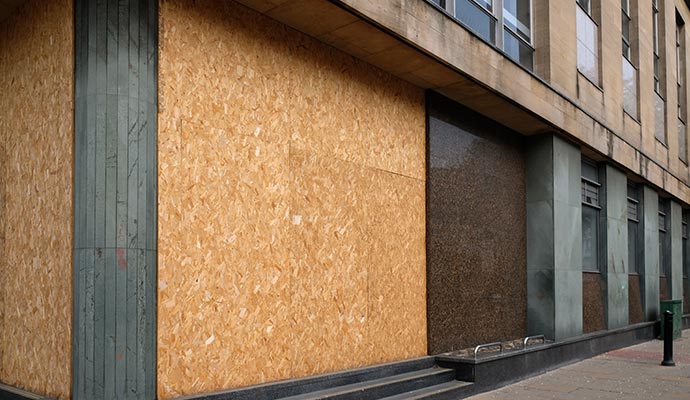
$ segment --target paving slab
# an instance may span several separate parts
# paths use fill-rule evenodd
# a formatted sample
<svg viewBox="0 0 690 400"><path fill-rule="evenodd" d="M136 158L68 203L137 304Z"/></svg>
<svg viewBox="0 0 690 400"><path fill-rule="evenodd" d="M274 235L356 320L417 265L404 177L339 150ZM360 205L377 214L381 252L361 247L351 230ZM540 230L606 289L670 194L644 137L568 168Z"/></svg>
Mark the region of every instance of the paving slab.
<svg viewBox="0 0 690 400"><path fill-rule="evenodd" d="M542 400L546 399L563 400L650 400L672 400L679 399L690 400L690 330L686 330L680 339L674 341L674 355L675 367L664 367L660 365L663 355L663 341L655 340L634 346L613 351L496 390L468 398L472 400Z"/></svg>

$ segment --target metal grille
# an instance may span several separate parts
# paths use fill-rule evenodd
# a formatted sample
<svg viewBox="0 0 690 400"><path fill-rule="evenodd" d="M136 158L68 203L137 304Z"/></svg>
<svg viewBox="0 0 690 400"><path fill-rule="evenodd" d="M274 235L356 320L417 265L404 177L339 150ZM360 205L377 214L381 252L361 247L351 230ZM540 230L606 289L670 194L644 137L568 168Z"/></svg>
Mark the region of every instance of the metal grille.
<svg viewBox="0 0 690 400"><path fill-rule="evenodd" d="M582 179L582 202L586 204L598 207L599 205L599 186L591 182Z"/></svg>
<svg viewBox="0 0 690 400"><path fill-rule="evenodd" d="M636 200L629 198L628 197L627 208L627 213L628 219L632 220L636 222L639 221L638 208L639 210L639 204Z"/></svg>

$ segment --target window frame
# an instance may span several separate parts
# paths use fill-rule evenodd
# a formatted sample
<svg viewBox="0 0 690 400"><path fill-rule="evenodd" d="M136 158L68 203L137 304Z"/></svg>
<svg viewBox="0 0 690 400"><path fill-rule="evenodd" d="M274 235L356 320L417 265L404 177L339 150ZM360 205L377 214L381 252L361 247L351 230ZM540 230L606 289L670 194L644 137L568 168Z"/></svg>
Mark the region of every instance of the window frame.
<svg viewBox="0 0 690 400"><path fill-rule="evenodd" d="M596 62L596 80L586 74L580 67L580 61L579 52L576 48L576 62L577 72L597 87L601 89L603 88L602 80L601 49L602 44L601 41L601 27L592 14L592 0L588 0L589 11L581 4L579 0L576 0L576 7L579 7L582 11L589 19L591 23L593 23L596 29L596 36L595 40L596 48L596 52L595 56ZM576 9L576 41L580 41L577 18L578 18ZM579 45L577 45L578 49Z"/></svg>
<svg viewBox="0 0 690 400"><path fill-rule="evenodd" d="M536 49L534 45L534 0L529 0L530 18L529 34L530 38L529 42L523 37L512 29L505 23L504 10L504 0L491 0L492 6L492 10L487 9L483 4L476 0L438 0L438 4L435 0L425 0L434 6L443 10L450 17L482 40L499 50L509 59L534 74L534 62ZM482 12L493 19L495 25L493 34L496 42L492 43L456 16L456 1L463 1L471 3ZM506 31L524 45L531 51L531 60L530 67L524 65L519 60L512 57L505 51L504 35Z"/></svg>
<svg viewBox="0 0 690 400"><path fill-rule="evenodd" d="M659 242L659 269L658 273L660 278L667 278L670 266L669 239L669 229L668 210L667 206L668 202L667 199L659 198L658 205L658 220ZM663 225L662 227L661 220L663 217Z"/></svg>
<svg viewBox="0 0 690 400"><path fill-rule="evenodd" d="M593 210L594 214L594 222L595 236L593 240L594 247L593 251L594 265L585 265L584 256L584 246L585 242L584 225L581 227L582 231L582 241L581 245L583 250L582 271L586 273L601 273L603 264L601 256L602 248L602 234L603 230L602 221L602 193L603 187L600 176L601 172L600 166L594 161L583 156L581 159L582 170L581 175L581 189L580 194L582 211L580 220L584 222L586 209ZM586 191L588 187L596 188L597 192L596 200L596 204L587 201ZM584 165L592 166L597 176L597 181L584 175Z"/></svg>
<svg viewBox="0 0 690 400"><path fill-rule="evenodd" d="M632 59L632 41L629 36L631 36L632 22L632 17L630 11L630 0L621 0L621 3L626 5L626 7L621 6L622 24L625 17L626 23L628 27L628 37L625 36L623 26L621 34L623 45L625 45L622 50L623 56L629 61L631 65L635 66Z"/></svg>
<svg viewBox="0 0 690 400"><path fill-rule="evenodd" d="M627 211L626 209L628 236L628 274L637 275L642 275L645 271L641 271L642 265L639 249L640 249L642 244L641 235L643 213L642 200L640 193L640 186L628 180L627 189ZM631 203L635 205L636 211L634 218L629 213ZM634 244L635 254L630 254L631 240ZM632 266L631 259L633 259L635 268L633 271ZM631 233L631 223L634 224Z"/></svg>
<svg viewBox="0 0 690 400"><path fill-rule="evenodd" d="M663 99L665 98L662 92L662 83L661 70L662 68L660 39L661 41L661 32L659 22L659 17L661 13L661 8L658 3L658 0L652 0L652 12L653 56L654 65L653 63L654 88L655 92Z"/></svg>

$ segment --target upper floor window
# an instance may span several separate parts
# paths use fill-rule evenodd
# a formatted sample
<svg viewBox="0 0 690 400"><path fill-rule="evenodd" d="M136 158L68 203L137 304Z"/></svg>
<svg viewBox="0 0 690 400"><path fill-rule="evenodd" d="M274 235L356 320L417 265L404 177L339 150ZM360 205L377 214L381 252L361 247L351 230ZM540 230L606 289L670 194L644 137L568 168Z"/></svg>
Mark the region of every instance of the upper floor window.
<svg viewBox="0 0 690 400"><path fill-rule="evenodd" d="M591 1L589 0L575 0L586 13L591 15L592 10L591 9Z"/></svg>
<svg viewBox="0 0 690 400"><path fill-rule="evenodd" d="M679 14L676 12L676 60L677 82L677 101L678 123L678 134L679 156L680 160L687 163L687 151L686 116L687 112L686 103L686 92L684 78L686 73L685 60L685 41L684 22Z"/></svg>
<svg viewBox="0 0 690 400"><path fill-rule="evenodd" d="M534 50L531 45L532 41L531 32L531 1L527 0L503 0L503 18L504 24L503 47L506 53L513 59L530 70L533 70L533 56Z"/></svg>
<svg viewBox="0 0 690 400"><path fill-rule="evenodd" d="M631 31L631 22L632 20L630 10L630 0L621 0L622 31L622 53L625 58L631 61L631 39L630 35Z"/></svg>
<svg viewBox="0 0 690 400"><path fill-rule="evenodd" d="M652 6L653 24L652 28L653 38L653 52L654 60L653 58L654 74L654 88L657 93L661 94L661 65L660 47L659 14L659 5L658 0L652 0Z"/></svg>
<svg viewBox="0 0 690 400"><path fill-rule="evenodd" d="M631 116L636 119L638 118L638 98L637 94L638 82L637 77L638 73L637 69L634 65L632 58L631 41L631 30L632 21L630 4L632 0L621 0L622 30L622 66L623 88L623 106L625 111Z"/></svg>
<svg viewBox="0 0 690 400"><path fill-rule="evenodd" d="M654 127L655 137L660 141L665 144L667 143L666 134L666 105L663 96L663 92L664 88L662 76L664 72L662 55L663 47L659 44L663 43L662 31L663 25L659 21L663 21L661 9L663 3L658 0L652 0L652 14L653 52L654 88L655 92L654 101Z"/></svg>
<svg viewBox="0 0 690 400"><path fill-rule="evenodd" d="M484 40L502 49L505 53L509 57L531 71L533 66L534 49L532 43L532 7L531 0L431 0L431 2L443 8Z"/></svg>
<svg viewBox="0 0 690 400"><path fill-rule="evenodd" d="M596 85L600 85L599 74L599 53L598 44L599 40L598 33L598 26L592 16L592 4L590 0L577 0L578 6L576 12L577 34L577 63L578 71Z"/></svg>

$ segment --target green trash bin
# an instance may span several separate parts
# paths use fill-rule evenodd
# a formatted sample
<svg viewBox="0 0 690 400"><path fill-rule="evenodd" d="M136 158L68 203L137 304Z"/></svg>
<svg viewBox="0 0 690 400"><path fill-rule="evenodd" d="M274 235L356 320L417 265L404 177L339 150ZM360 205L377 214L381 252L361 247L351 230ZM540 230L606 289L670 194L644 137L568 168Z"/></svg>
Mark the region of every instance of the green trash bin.
<svg viewBox="0 0 690 400"><path fill-rule="evenodd" d="M662 300L660 303L660 307L661 329L660 334L662 339L664 336L664 329L663 316L665 311L670 310L673 314L673 340L680 338L682 334L682 300Z"/></svg>

